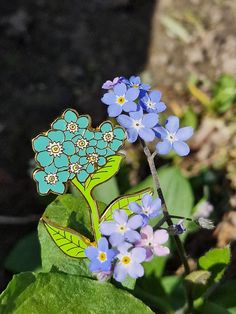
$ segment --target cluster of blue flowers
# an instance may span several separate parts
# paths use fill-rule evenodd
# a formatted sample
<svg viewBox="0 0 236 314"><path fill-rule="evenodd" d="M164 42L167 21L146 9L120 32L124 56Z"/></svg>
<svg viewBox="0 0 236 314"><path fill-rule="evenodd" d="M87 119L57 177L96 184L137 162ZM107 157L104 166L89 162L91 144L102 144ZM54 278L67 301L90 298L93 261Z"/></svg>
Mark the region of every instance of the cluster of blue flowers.
<svg viewBox="0 0 236 314"><path fill-rule="evenodd" d="M66 188L66 182L76 177L79 182L84 183L91 173L93 173L97 168L105 165L107 156L115 155L122 145L125 138L125 133L122 127L114 127L110 122L106 121L97 129L92 129L91 124L90 117L86 115L79 116L75 110L68 109L57 119L52 123L51 128L48 132L39 135L33 139L33 148L36 154L35 158L39 167L34 173L34 178L37 183L39 194L45 194L52 192L62 195Z"/></svg>
<svg viewBox="0 0 236 314"><path fill-rule="evenodd" d="M123 282L127 275L133 278L143 277L144 273L142 263L146 261L150 261L154 255L159 256L169 255L169 248L162 245L168 241L169 236L167 230L158 230L154 232L152 227L149 224L149 220L162 214L161 205L161 200L158 198L154 200L149 194L145 194L142 199L141 204L134 202L129 203L129 208L133 213L129 217L125 210L118 209L113 212L113 221L107 221L100 224L100 231L103 236L99 241L97 247L92 246L88 247L85 251L86 256L90 259L89 267L91 272L96 273L98 280L105 280L109 278L113 275L116 281Z"/></svg>
<svg viewBox="0 0 236 314"><path fill-rule="evenodd" d="M108 106L107 109L109 117L115 117L121 126L122 126L127 130L128 140L131 143L135 142L139 137L146 142L152 142L156 137L159 141L156 146L157 152L160 154L168 154L172 149L180 156L184 156L188 155L190 150L188 145L184 142L192 136L193 132L192 127L187 127L179 128L179 118L171 115L166 121L165 128L159 124L159 113L165 111L166 105L161 100L161 91L152 91L150 86L142 83L140 77L136 76L131 76L129 80L123 77L117 77L112 81L106 81L101 88L108 90L101 99L104 104Z"/></svg>

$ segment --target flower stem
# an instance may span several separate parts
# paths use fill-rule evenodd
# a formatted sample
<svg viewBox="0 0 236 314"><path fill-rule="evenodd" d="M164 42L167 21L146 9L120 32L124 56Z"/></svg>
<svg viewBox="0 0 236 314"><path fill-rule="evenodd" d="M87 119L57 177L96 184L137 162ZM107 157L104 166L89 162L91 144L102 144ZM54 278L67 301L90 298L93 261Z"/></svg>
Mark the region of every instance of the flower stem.
<svg viewBox="0 0 236 314"><path fill-rule="evenodd" d="M155 154L152 154L144 141L141 141L145 155L146 155L149 166L155 187L158 195L161 200L164 218L165 221L167 222L168 226L172 226L173 224L171 217L169 213L161 187L159 178L156 170L155 161L154 163ZM173 235L173 236L179 256L184 267L185 273L185 275L189 274L190 270L186 255L185 250L181 241L178 235ZM192 293L190 288L186 286L186 291L188 303L188 309L190 313L192 309L193 305Z"/></svg>
<svg viewBox="0 0 236 314"><path fill-rule="evenodd" d="M80 182L75 178L70 181L73 183L73 184L81 193L85 198L90 208L90 215L92 227L96 243L100 239L101 235L99 229L99 224L100 220L98 206L96 200L95 201L91 195L90 191L86 190Z"/></svg>

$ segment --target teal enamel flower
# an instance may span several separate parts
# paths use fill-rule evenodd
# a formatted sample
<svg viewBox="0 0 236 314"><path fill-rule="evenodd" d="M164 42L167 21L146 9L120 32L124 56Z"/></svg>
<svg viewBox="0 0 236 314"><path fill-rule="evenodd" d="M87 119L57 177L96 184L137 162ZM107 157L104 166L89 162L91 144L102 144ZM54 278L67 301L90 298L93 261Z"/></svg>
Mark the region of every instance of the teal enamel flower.
<svg viewBox="0 0 236 314"><path fill-rule="evenodd" d="M55 129L63 131L67 140L71 139L77 135L82 134L87 129L90 124L90 117L86 115L83 115L79 116L77 112L71 109L68 109L63 113L61 117L57 118L52 124L52 128Z"/></svg>
<svg viewBox="0 0 236 314"><path fill-rule="evenodd" d="M97 144L97 148L100 149L106 149L107 153L106 156L114 155L120 148L122 146L126 136L124 131L123 128L119 127L113 127L112 123L108 121L103 123L100 127L100 132L96 132L95 137L98 141Z"/></svg>
<svg viewBox="0 0 236 314"><path fill-rule="evenodd" d="M53 162L57 168L64 167L68 167L68 156L75 154L75 148L74 144L70 141L65 140L65 135L63 131L57 130L50 130L45 134L41 134L35 138L34 138L32 143L34 151L36 152L36 161L43 167L50 166Z"/></svg>
<svg viewBox="0 0 236 314"><path fill-rule="evenodd" d="M78 155L74 155L70 157L70 160L68 169L70 174L69 179L73 179L75 177L77 178L79 182L85 182L89 175L87 171L86 170L87 166L86 164L82 165L80 163L80 158Z"/></svg>
<svg viewBox="0 0 236 314"><path fill-rule="evenodd" d="M100 154L100 150L99 150L94 147L88 147L86 150L86 156L81 157L79 161L80 164L85 168L87 173L90 174L94 172L96 170L97 166L101 167L105 165L106 163L106 158Z"/></svg>
<svg viewBox="0 0 236 314"><path fill-rule="evenodd" d="M88 147L95 147L97 144L97 140L95 140L95 132L87 129L82 132L83 133L76 135L77 136L73 137L72 142L73 142L75 146L76 152L79 156L85 156L87 151Z"/></svg>
<svg viewBox="0 0 236 314"><path fill-rule="evenodd" d="M66 189L66 185L65 184L67 181L69 177L69 172L64 170L62 171L58 170L54 165L50 165L44 169L37 169L34 173L34 180L35 180L37 184L38 192L41 194L47 194L51 192L58 194L62 194L64 193Z"/></svg>

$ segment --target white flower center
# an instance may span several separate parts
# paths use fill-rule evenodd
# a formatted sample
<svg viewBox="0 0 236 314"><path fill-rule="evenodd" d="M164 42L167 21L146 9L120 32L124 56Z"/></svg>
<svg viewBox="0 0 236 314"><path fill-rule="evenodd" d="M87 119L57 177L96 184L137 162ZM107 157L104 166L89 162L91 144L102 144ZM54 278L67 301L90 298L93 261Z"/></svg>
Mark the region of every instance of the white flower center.
<svg viewBox="0 0 236 314"><path fill-rule="evenodd" d="M133 126L132 124L133 128L135 128L137 130L139 130L144 127L142 123L142 119L138 120L133 120Z"/></svg>
<svg viewBox="0 0 236 314"><path fill-rule="evenodd" d="M123 104L127 102L126 97L125 99L125 95L121 96L116 96L116 102L117 104L122 106Z"/></svg>
<svg viewBox="0 0 236 314"><path fill-rule="evenodd" d="M122 234L124 234L128 229L126 225L127 224L120 224L118 227L118 232Z"/></svg>
<svg viewBox="0 0 236 314"><path fill-rule="evenodd" d="M166 139L172 143L175 141L176 141L176 134L174 133L170 133L168 132Z"/></svg>
<svg viewBox="0 0 236 314"><path fill-rule="evenodd" d="M74 132L78 131L78 125L76 123L72 122L70 122L69 124L68 122L66 129L72 133L76 133Z"/></svg>
<svg viewBox="0 0 236 314"><path fill-rule="evenodd" d="M147 215L150 213L150 207L147 207L143 208L143 213Z"/></svg>
<svg viewBox="0 0 236 314"><path fill-rule="evenodd" d="M63 149L62 145L58 142L51 142L47 147L47 151L48 151L50 155L56 157L61 155L63 151Z"/></svg>
<svg viewBox="0 0 236 314"><path fill-rule="evenodd" d="M89 143L88 142L87 140L83 139L79 139L76 143L77 147L81 149L83 149L87 147Z"/></svg>
<svg viewBox="0 0 236 314"><path fill-rule="evenodd" d="M151 109L155 109L156 107L155 108L156 103L151 101L149 98L146 103L147 107Z"/></svg>
<svg viewBox="0 0 236 314"><path fill-rule="evenodd" d="M71 163L69 166L69 171L73 173L77 173L81 170L82 166L78 163Z"/></svg>
<svg viewBox="0 0 236 314"><path fill-rule="evenodd" d="M94 164L98 162L98 154L94 153L87 155L87 157L86 157L89 163Z"/></svg>
<svg viewBox="0 0 236 314"><path fill-rule="evenodd" d="M106 132L103 136L104 141L109 142L111 142L113 140L114 136L113 132Z"/></svg>
<svg viewBox="0 0 236 314"><path fill-rule="evenodd" d="M53 184L52 185L56 184L56 183L58 180L58 178L56 174L48 174L48 175L44 177L45 181L49 184Z"/></svg>

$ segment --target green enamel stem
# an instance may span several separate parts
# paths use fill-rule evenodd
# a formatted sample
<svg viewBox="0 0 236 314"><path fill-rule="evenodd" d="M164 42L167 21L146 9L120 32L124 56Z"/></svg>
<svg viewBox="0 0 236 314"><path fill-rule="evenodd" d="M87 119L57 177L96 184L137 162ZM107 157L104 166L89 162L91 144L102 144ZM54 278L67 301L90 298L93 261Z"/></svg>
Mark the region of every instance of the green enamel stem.
<svg viewBox="0 0 236 314"><path fill-rule="evenodd" d="M93 198L91 194L91 190L87 189L85 189L81 183L75 178L71 180L71 181L76 188L80 191L85 198L91 210L90 214L91 218L92 228L94 232L95 241L98 242L98 241L101 237L101 234L99 230L99 223L100 219L99 216L99 212L98 208L97 203Z"/></svg>

